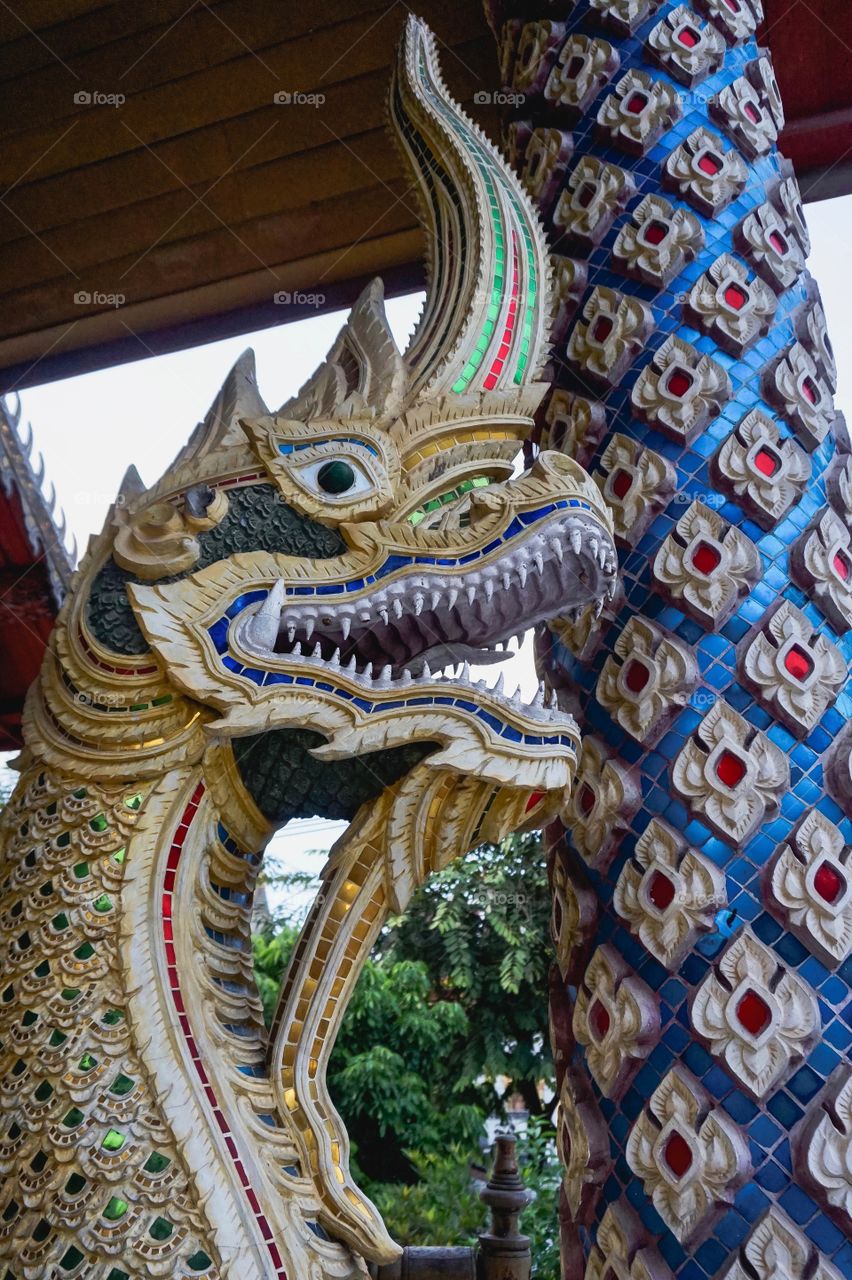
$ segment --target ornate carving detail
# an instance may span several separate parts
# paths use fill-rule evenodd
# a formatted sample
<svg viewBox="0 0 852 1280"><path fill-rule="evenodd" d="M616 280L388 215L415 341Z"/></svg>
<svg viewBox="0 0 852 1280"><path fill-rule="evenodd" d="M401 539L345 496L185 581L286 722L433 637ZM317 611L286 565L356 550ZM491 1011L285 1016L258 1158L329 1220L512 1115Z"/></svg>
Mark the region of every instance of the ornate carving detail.
<svg viewBox="0 0 852 1280"><path fill-rule="evenodd" d="M735 232L735 243L738 250L745 256L759 276L779 294L784 292L797 281L805 267L805 256L790 226L772 202L767 202L747 215Z"/></svg>
<svg viewBox="0 0 852 1280"><path fill-rule="evenodd" d="M169 575L185 572L199 561L202 551L197 535L218 526L228 513L229 505L226 493L200 485L187 492L185 505L181 506L172 501L155 502L125 516L115 536L113 558L120 567L147 581L153 581Z"/></svg>
<svg viewBox="0 0 852 1280"><path fill-rule="evenodd" d="M761 562L755 545L736 527L728 525L717 512L696 501L687 510L661 545L653 563L653 577L660 591L704 625L713 628L720 627L760 578Z"/></svg>
<svg viewBox="0 0 852 1280"><path fill-rule="evenodd" d="M564 29L561 24L545 19L524 23L514 45L515 51L512 80L512 89L525 95L537 95L541 93L548 78L556 51L564 40Z"/></svg>
<svg viewBox="0 0 852 1280"><path fill-rule="evenodd" d="M589 1085L580 1071L570 1067L564 1074L560 1090L557 1123L557 1139L560 1157L563 1167L563 1187L574 1222L586 1220L590 1217L601 1186L607 1176L611 1164L609 1139L599 1110Z"/></svg>
<svg viewBox="0 0 852 1280"><path fill-rule="evenodd" d="M724 37L728 44L733 46L752 38L763 19L763 9L761 0L694 0L697 9L713 23Z"/></svg>
<svg viewBox="0 0 852 1280"><path fill-rule="evenodd" d="M682 115L679 95L672 86L663 81L655 80L643 70L632 67L616 85L614 91L606 98L597 115L598 126L608 143L619 147L633 155L645 155Z"/></svg>
<svg viewBox="0 0 852 1280"><path fill-rule="evenodd" d="M597 700L616 722L638 741L651 746L666 733L674 717L682 711L699 680L698 667L691 651L677 639L639 615L633 615L617 639L612 656L608 656L600 675L596 691Z"/></svg>
<svg viewBox="0 0 852 1280"><path fill-rule="evenodd" d="M770 114L778 133L782 131L786 123L783 102L775 75L771 57L764 52L760 57L746 66L746 75L760 95L762 103ZM805 237L802 241L804 247L807 242L807 233L805 228ZM802 221L804 226L804 218L802 214Z"/></svg>
<svg viewBox="0 0 852 1280"><path fill-rule="evenodd" d="M772 529L802 496L811 477L810 459L794 441L782 437L776 423L758 409L750 412L721 446L712 464L715 482L741 506L748 516L765 529Z"/></svg>
<svg viewBox="0 0 852 1280"><path fill-rule="evenodd" d="M612 251L614 263L627 275L659 288L666 286L681 273L685 266L695 260L704 245L704 232L700 222L690 211L673 205L663 197L653 193L646 196L632 212L629 219L620 230Z"/></svg>
<svg viewBox="0 0 852 1280"><path fill-rule="evenodd" d="M791 166L789 176L782 180L772 194L772 199L797 242L804 257L807 258L811 252L811 241L798 183Z"/></svg>
<svg viewBox="0 0 852 1280"><path fill-rule="evenodd" d="M680 338L672 336L659 349L636 381L630 398L636 415L670 437L684 444L688 443L718 415L733 393L730 378L720 364Z"/></svg>
<svg viewBox="0 0 852 1280"><path fill-rule="evenodd" d="M754 638L741 652L740 673L744 682L756 695L759 701L794 734L806 736L837 697L847 678L847 665L839 648L815 628L800 610L788 601L784 601L767 620L762 621Z"/></svg>
<svg viewBox="0 0 852 1280"><path fill-rule="evenodd" d="M583 1280L673 1280L672 1274L656 1248L650 1243L635 1212L623 1201L609 1205L599 1225L595 1244L590 1253Z"/></svg>
<svg viewBox="0 0 852 1280"><path fill-rule="evenodd" d="M735 1259L719 1280L842 1280L840 1273L834 1266L827 1262L811 1242L778 1207L773 1205L760 1220L740 1248Z"/></svg>
<svg viewBox="0 0 852 1280"><path fill-rule="evenodd" d="M764 394L769 402L779 409L806 448L812 452L820 446L830 430L835 414L831 390L820 373L812 356L801 343L795 343L785 354L764 376L763 385Z"/></svg>
<svg viewBox="0 0 852 1280"><path fill-rule="evenodd" d="M552 255L555 277L555 289L554 294L555 308L551 336L554 346L558 346L566 338L570 324L578 310L588 282L588 266L584 261L558 255Z"/></svg>
<svg viewBox="0 0 852 1280"><path fill-rule="evenodd" d="M588 465L595 453L606 431L607 423L603 405L569 391L557 388L552 393L546 407L542 447L564 453L582 465Z"/></svg>
<svg viewBox="0 0 852 1280"><path fill-rule="evenodd" d="M792 548L790 556L790 572L795 581L805 589L837 632L843 634L852 627L852 537L849 530L833 510L827 509L815 518Z"/></svg>
<svg viewBox="0 0 852 1280"><path fill-rule="evenodd" d="M725 42L714 26L702 23L699 17L684 3L673 8L651 31L645 43L649 56L674 78L690 88L717 72L723 63L726 49Z"/></svg>
<svg viewBox="0 0 852 1280"><path fill-rule="evenodd" d="M731 1203L750 1170L748 1146L741 1132L720 1108L714 1108L708 1094L689 1072L677 1066L663 1079L630 1133L626 1154L631 1169L642 1181L664 1223L681 1244L695 1244L707 1234L718 1211Z"/></svg>
<svg viewBox="0 0 852 1280"><path fill-rule="evenodd" d="M728 254L723 254L693 286L685 308L685 317L690 324L711 336L725 350L738 357L769 331L777 309L777 299L773 291L759 278L749 278L749 271L740 261Z"/></svg>
<svg viewBox="0 0 852 1280"><path fill-rule="evenodd" d="M574 1009L573 1028L576 1041L585 1047L588 1068L601 1093L608 1098L620 1097L643 1059L647 1057L659 1038L660 1024L658 999L647 985L632 973L619 954L612 946L605 944L595 951L578 990Z"/></svg>
<svg viewBox="0 0 852 1280"><path fill-rule="evenodd" d="M661 0L590 0L590 8L598 13L606 24L618 35L623 37L632 35L641 24L659 7Z"/></svg>
<svg viewBox="0 0 852 1280"><path fill-rule="evenodd" d="M663 183L674 190L707 218L715 218L742 193L746 186L748 171L745 163L735 150L725 151L720 138L702 126L698 128L678 147L672 152L664 164Z"/></svg>
<svg viewBox="0 0 852 1280"><path fill-rule="evenodd" d="M557 844L553 861L551 932L560 973L564 982L576 982L579 977L578 970L598 915L598 904L596 895L578 868L569 865L568 858L573 856L568 849L564 852Z"/></svg>
<svg viewBox="0 0 852 1280"><path fill-rule="evenodd" d="M748 928L734 938L696 992L691 1011L692 1028L709 1044L711 1052L721 1059L733 1078L756 1098L762 1098L779 1087L814 1044L820 1021L816 998L812 990L799 977L785 968L770 949L763 945Z"/></svg>
<svg viewBox="0 0 852 1280"><path fill-rule="evenodd" d="M845 1064L837 1068L824 1094L813 1104L797 1143L796 1166L802 1180L825 1210L833 1216L848 1234L852 1228L852 1067Z"/></svg>
<svg viewBox="0 0 852 1280"><path fill-rule="evenodd" d="M655 323L650 309L640 301L600 285L592 292L583 309L582 319L577 321L567 347L567 360L584 374L605 386L617 386L641 350Z"/></svg>
<svg viewBox="0 0 852 1280"><path fill-rule="evenodd" d="M846 526L852 526L852 456L838 451L826 476L826 490L831 506Z"/></svg>
<svg viewBox="0 0 852 1280"><path fill-rule="evenodd" d="M738 847L747 841L760 824L779 810L782 797L789 785L789 761L782 751L722 701L718 701L706 715L675 761L672 772L673 787L692 810L725 839Z"/></svg>
<svg viewBox="0 0 852 1280"><path fill-rule="evenodd" d="M573 138L571 134L556 128L537 127L531 132L526 144L521 172L522 180L528 192L545 214L549 211L560 189L574 150Z"/></svg>
<svg viewBox="0 0 852 1280"><path fill-rule="evenodd" d="M837 369L835 353L828 334L825 314L818 293L809 305L798 317L796 326L798 339L811 356L833 395L837 390Z"/></svg>
<svg viewBox="0 0 852 1280"><path fill-rule="evenodd" d="M599 244L635 192L635 182L630 174L617 166L589 155L582 157L572 172L553 214L553 222L556 229L581 249L587 251Z"/></svg>
<svg viewBox="0 0 852 1280"><path fill-rule="evenodd" d="M788 842L778 848L770 865L767 878L767 896L774 912L791 932L825 964L832 967L840 964L852 954L852 849L846 845L839 828L817 810L813 810L797 825Z"/></svg>
<svg viewBox="0 0 852 1280"><path fill-rule="evenodd" d="M617 538L634 546L661 509L668 505L675 490L676 477L671 464L656 452L619 433L613 433L600 460L601 469L593 473L593 477L601 489L612 514Z"/></svg>
<svg viewBox="0 0 852 1280"><path fill-rule="evenodd" d="M734 143L752 160L769 153L777 144L780 127L774 117L775 100L767 95L767 82L761 78L756 85L746 73L721 90L710 106L710 115L724 130ZM772 75L771 66L768 74Z"/></svg>
<svg viewBox="0 0 852 1280"><path fill-rule="evenodd" d="M619 613L624 603L623 587L619 584L613 599L604 605L603 609L599 614L594 607L589 607L572 616L553 619L547 625L555 638L568 649L568 651L582 663L587 664L593 660L602 642L603 633Z"/></svg>
<svg viewBox="0 0 852 1280"><path fill-rule="evenodd" d="M654 957L669 970L676 970L701 933L713 931L716 914L727 905L725 875L713 863L685 844L680 835L664 822L653 819L637 842L633 858L625 864L616 886L614 897L615 909Z"/></svg>
<svg viewBox="0 0 852 1280"><path fill-rule="evenodd" d="M592 735L583 739L581 762L564 819L575 847L589 865L601 871L606 869L640 802L640 795L635 783L622 764L608 755L602 743Z"/></svg>
<svg viewBox="0 0 852 1280"><path fill-rule="evenodd" d="M576 33L569 36L563 45L545 86L545 100L556 108L565 109L578 118L586 112L620 67L620 55L613 45L605 40Z"/></svg>

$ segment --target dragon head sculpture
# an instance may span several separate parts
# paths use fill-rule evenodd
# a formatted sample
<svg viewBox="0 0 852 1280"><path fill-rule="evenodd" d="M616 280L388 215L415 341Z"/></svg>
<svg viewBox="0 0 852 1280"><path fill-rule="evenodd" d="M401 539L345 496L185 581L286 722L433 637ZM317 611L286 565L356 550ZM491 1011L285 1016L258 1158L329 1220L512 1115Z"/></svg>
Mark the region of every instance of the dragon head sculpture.
<svg viewBox="0 0 852 1280"><path fill-rule="evenodd" d="M135 986L136 1018L154 1041L165 1034L150 1011L168 985L168 955L226 1028L204 1056L205 1084L233 1098L234 1064L247 1062L246 1040L227 1035L242 1018L255 1040L252 1106L272 1116L297 1151L284 1182L329 1235L367 1259L388 1260L398 1253L372 1204L351 1181L346 1134L324 1087L325 1066L348 993L388 911L401 909L428 873L478 842L545 821L562 805L576 765L577 725L541 690L530 704L471 678L467 664L492 664L505 641L541 621L599 607L615 586L616 558L607 506L582 469L562 454L543 453L519 473L515 462L542 396L552 296L548 247L524 191L491 144L450 98L439 74L433 38L421 21L408 19L390 94L390 123L420 194L428 247L429 284L425 308L407 352L399 353L386 321L379 281L366 288L323 364L294 399L272 414L260 400L250 359L239 361L208 416L158 484L146 491L133 471L78 573L28 710L29 748L57 769L115 783L149 778L162 800L151 802L147 852L128 856L124 957L128 966L152 975L143 996ZM288 975L268 1043L249 994L228 990L222 938L248 935L248 898L259 859L231 860L231 840L254 852L288 818L315 814L353 820L333 853ZM157 949L153 906L172 882L195 929ZM202 774L213 824L202 839L183 841L190 819L172 816L170 796L197 798ZM281 1187L259 1168L251 1182L270 1222ZM179 836L186 846L178 875L168 856ZM189 1148L198 1137L174 1108ZM431 674L463 662L461 678ZM220 871L204 872L214 845Z"/></svg>

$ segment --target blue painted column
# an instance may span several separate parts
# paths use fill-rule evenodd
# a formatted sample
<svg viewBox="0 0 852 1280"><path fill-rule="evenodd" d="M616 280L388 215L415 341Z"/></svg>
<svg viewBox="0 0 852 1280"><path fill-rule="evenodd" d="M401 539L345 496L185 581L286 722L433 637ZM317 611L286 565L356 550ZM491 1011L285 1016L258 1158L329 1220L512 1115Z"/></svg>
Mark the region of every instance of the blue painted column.
<svg viewBox="0 0 852 1280"><path fill-rule="evenodd" d="M808 237L795 178L776 148L783 116L768 54L758 47L759 0L695 0L695 7L645 0L544 1L490 14L500 41L509 153L538 202L557 258L560 292L551 393L540 418L540 444L569 452L594 473L614 511L624 590L601 615L558 620L540 644L540 662L582 723L586 745L563 836L551 833L555 946L551 1025L560 1083L560 1145L565 1171L561 1210L565 1274L590 1280L835 1280L852 1277L852 870L849 665L852 658L852 461L845 426L832 407L836 371L816 288L805 270Z"/></svg>

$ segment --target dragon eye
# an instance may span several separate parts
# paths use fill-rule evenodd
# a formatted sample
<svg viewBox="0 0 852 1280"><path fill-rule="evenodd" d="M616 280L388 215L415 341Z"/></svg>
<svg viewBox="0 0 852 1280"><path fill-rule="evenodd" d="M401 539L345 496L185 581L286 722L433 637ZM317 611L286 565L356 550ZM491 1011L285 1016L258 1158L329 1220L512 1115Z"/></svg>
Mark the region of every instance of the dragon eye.
<svg viewBox="0 0 852 1280"><path fill-rule="evenodd" d="M353 487L356 481L356 476L353 467L346 461L338 459L326 463L321 466L316 477L318 485L323 491L332 495L339 495L345 493Z"/></svg>

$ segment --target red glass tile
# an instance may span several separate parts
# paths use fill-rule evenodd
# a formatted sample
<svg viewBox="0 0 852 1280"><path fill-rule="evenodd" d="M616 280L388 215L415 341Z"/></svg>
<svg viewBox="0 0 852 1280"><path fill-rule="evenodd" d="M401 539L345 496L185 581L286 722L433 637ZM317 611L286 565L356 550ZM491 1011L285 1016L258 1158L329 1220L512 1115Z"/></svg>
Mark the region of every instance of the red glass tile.
<svg viewBox="0 0 852 1280"><path fill-rule="evenodd" d="M592 812L595 804L595 795L592 789L588 784L584 783L581 787L579 795L579 806L582 815L586 817Z"/></svg>
<svg viewBox="0 0 852 1280"><path fill-rule="evenodd" d="M819 867L814 877L814 888L821 898L830 905L835 903L846 889L846 883L843 877L829 863L823 862Z"/></svg>
<svg viewBox="0 0 852 1280"><path fill-rule="evenodd" d="M671 905L675 896L675 887L670 878L660 871L655 871L651 879L648 889L648 897L654 905L660 912L664 912Z"/></svg>
<svg viewBox="0 0 852 1280"><path fill-rule="evenodd" d="M685 27L678 32L678 39L681 44L688 48L694 48L700 43L700 34L690 27Z"/></svg>
<svg viewBox="0 0 852 1280"><path fill-rule="evenodd" d="M588 208L591 204L596 195L597 189L595 185L586 181L578 190L577 200L581 208Z"/></svg>
<svg viewBox="0 0 852 1280"><path fill-rule="evenodd" d="M260 1214L260 1206L255 1192L250 1187L246 1192L246 1196L256 1216Z"/></svg>
<svg viewBox="0 0 852 1280"><path fill-rule="evenodd" d="M780 466L780 460L772 453L765 448L758 451L754 459L756 468L763 474L770 477L776 473Z"/></svg>
<svg viewBox="0 0 852 1280"><path fill-rule="evenodd" d="M793 646L785 656L784 665L787 671L797 680L803 681L814 671L814 663L810 656L800 646Z"/></svg>
<svg viewBox="0 0 852 1280"><path fill-rule="evenodd" d="M739 14L741 10L740 0L724 0L724 2L730 11L735 14Z"/></svg>
<svg viewBox="0 0 852 1280"><path fill-rule="evenodd" d="M490 390L495 388L497 381L497 374L492 372L487 375L483 382L483 389Z"/></svg>
<svg viewBox="0 0 852 1280"><path fill-rule="evenodd" d="M649 99L646 94L639 92L634 92L626 104L628 112L639 115L648 104Z"/></svg>
<svg viewBox="0 0 852 1280"><path fill-rule="evenodd" d="M785 238L777 231L772 231L769 236L770 243L780 256L786 256L789 250L788 244Z"/></svg>
<svg viewBox="0 0 852 1280"><path fill-rule="evenodd" d="M693 385L694 379L692 375L685 370L676 368L669 376L667 383L667 389L674 396L680 399L684 397Z"/></svg>
<svg viewBox="0 0 852 1280"><path fill-rule="evenodd" d="M746 765L740 757L729 751L723 751L716 762L716 775L726 786L732 789L736 787L744 778L747 770Z"/></svg>
<svg viewBox="0 0 852 1280"><path fill-rule="evenodd" d="M229 1127L222 1112L218 1108L214 1108L214 1116L221 1132L226 1135L229 1134Z"/></svg>
<svg viewBox="0 0 852 1280"><path fill-rule="evenodd" d="M658 220L653 220L644 228L642 234L645 241L654 246L658 246L668 237L670 230L670 226Z"/></svg>
<svg viewBox="0 0 852 1280"><path fill-rule="evenodd" d="M504 362L509 352L510 346L509 342L504 342L499 349L497 354L497 358Z"/></svg>
<svg viewBox="0 0 852 1280"><path fill-rule="evenodd" d="M740 999L736 1009L737 1018L746 1031L755 1037L759 1036L771 1022L771 1012L769 1007L757 992L750 990Z"/></svg>
<svg viewBox="0 0 852 1280"><path fill-rule="evenodd" d="M747 102L744 108L744 112L748 118L753 123L759 123L762 117L760 112L753 102Z"/></svg>
<svg viewBox="0 0 852 1280"><path fill-rule="evenodd" d="M172 893L174 889L176 875L176 871L173 869L167 869L164 876L164 888L166 892Z"/></svg>
<svg viewBox="0 0 852 1280"><path fill-rule="evenodd" d="M625 671L625 684L632 693L640 693L646 686L650 678L650 671L644 662L634 659L629 662Z"/></svg>
<svg viewBox="0 0 852 1280"><path fill-rule="evenodd" d="M804 378L802 385L803 393L811 405L816 405L819 397L817 389L810 378Z"/></svg>
<svg viewBox="0 0 852 1280"><path fill-rule="evenodd" d="M167 964L170 966L174 966L176 962L174 944L169 941L165 941L165 952Z"/></svg>
<svg viewBox="0 0 852 1280"><path fill-rule="evenodd" d="M164 920L162 924L163 934L164 938L170 942L173 938L173 932L171 920Z"/></svg>
<svg viewBox="0 0 852 1280"><path fill-rule="evenodd" d="M623 468L619 468L613 475L611 483L611 491L619 500L623 500L633 485L633 476Z"/></svg>
<svg viewBox="0 0 852 1280"><path fill-rule="evenodd" d="M172 993L173 1002L178 1013L184 1013L184 1005L182 995L179 990L173 990Z"/></svg>
<svg viewBox="0 0 852 1280"><path fill-rule="evenodd" d="M236 1144L230 1135L225 1141L226 1148L233 1159L236 1160L238 1154Z"/></svg>
<svg viewBox="0 0 852 1280"><path fill-rule="evenodd" d="M244 1187L248 1187L250 1184L249 1178L241 1161L238 1159L234 1161L235 1168Z"/></svg>
<svg viewBox="0 0 852 1280"><path fill-rule="evenodd" d="M191 1031L188 1016L183 1012L179 1014L179 1023L183 1032L186 1037L190 1037Z"/></svg>
<svg viewBox="0 0 852 1280"><path fill-rule="evenodd" d="M586 58L580 55L574 55L569 62L566 72L567 79L576 79L581 73L586 64Z"/></svg>
<svg viewBox="0 0 852 1280"><path fill-rule="evenodd" d="M164 893L162 896L162 914L164 918L170 918L172 914L172 903L170 894Z"/></svg>
<svg viewBox="0 0 852 1280"><path fill-rule="evenodd" d="M529 812L537 806L543 798L544 792L536 791L531 794L525 806L525 812Z"/></svg>
<svg viewBox="0 0 852 1280"><path fill-rule="evenodd" d="M689 1145L681 1134L673 1132L666 1143L663 1153L664 1158L671 1171L676 1177L681 1178L687 1173L693 1162L693 1155Z"/></svg>
<svg viewBox="0 0 852 1280"><path fill-rule="evenodd" d="M850 568L849 563L845 555L841 552L837 552L834 557L833 564L835 571L840 578L844 581L848 580L850 573Z"/></svg>
<svg viewBox="0 0 852 1280"><path fill-rule="evenodd" d="M602 314L596 319L592 332L592 336L595 341L601 343L605 342L612 332L614 326L611 318Z"/></svg>
<svg viewBox="0 0 852 1280"><path fill-rule="evenodd" d="M711 152L706 152L700 158L698 162L698 166L703 172L709 176L717 176L721 171L723 166L722 162L718 156Z"/></svg>
<svg viewBox="0 0 852 1280"><path fill-rule="evenodd" d="M205 1086L209 1083L205 1068L201 1062L196 1064L196 1070L200 1080Z"/></svg>
<svg viewBox="0 0 852 1280"><path fill-rule="evenodd" d="M731 284L726 289L724 294L726 303L734 310L739 311L746 305L749 299L749 295L744 289L737 285Z"/></svg>
<svg viewBox="0 0 852 1280"><path fill-rule="evenodd" d="M280 1270L282 1267L282 1263L279 1251L274 1242L270 1241L268 1245L268 1251L273 1261L273 1264ZM281 1280L284 1280L283 1275Z"/></svg>
<svg viewBox="0 0 852 1280"><path fill-rule="evenodd" d="M605 1037L611 1026L611 1019L608 1011L602 1003L598 1000L594 1000L589 1012L589 1024L596 1038L600 1041Z"/></svg>
<svg viewBox="0 0 852 1280"><path fill-rule="evenodd" d="M705 576L710 576L721 562L721 555L717 547L705 542L700 542L692 554L692 563L695 569Z"/></svg>

